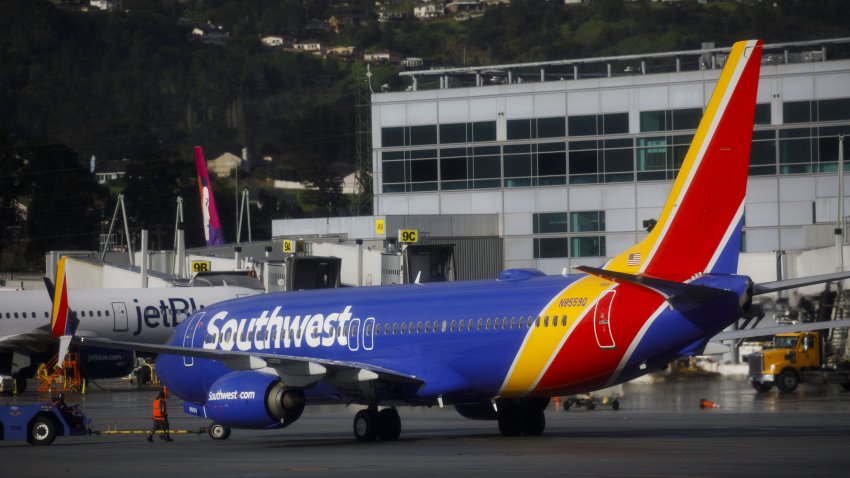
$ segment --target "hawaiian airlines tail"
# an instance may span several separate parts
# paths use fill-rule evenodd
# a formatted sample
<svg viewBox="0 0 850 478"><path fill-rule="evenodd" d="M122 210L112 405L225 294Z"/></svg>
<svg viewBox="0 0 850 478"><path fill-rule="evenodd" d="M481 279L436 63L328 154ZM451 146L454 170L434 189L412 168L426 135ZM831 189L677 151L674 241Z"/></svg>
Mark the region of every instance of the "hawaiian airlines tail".
<svg viewBox="0 0 850 478"><path fill-rule="evenodd" d="M224 244L223 234L213 195L205 161L201 146L196 146L194 150L198 179L204 228L204 232L207 246Z"/></svg>
<svg viewBox="0 0 850 478"><path fill-rule="evenodd" d="M762 41L744 41L734 45L688 151L656 226L643 241L614 258L605 266L607 270L655 277L680 282L700 273L736 273L740 244L755 105L762 48Z"/></svg>

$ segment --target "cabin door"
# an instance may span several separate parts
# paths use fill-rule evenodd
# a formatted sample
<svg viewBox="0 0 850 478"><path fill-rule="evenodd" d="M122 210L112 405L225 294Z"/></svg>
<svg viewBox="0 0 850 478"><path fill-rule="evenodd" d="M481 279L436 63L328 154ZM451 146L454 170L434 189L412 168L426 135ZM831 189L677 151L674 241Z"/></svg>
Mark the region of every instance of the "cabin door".
<svg viewBox="0 0 850 478"><path fill-rule="evenodd" d="M613 302L616 292L615 290L609 290L599 299L594 308L594 330L596 339L598 344L601 349L610 349L615 348L615 344L612 332L612 318Z"/></svg>
<svg viewBox="0 0 850 478"><path fill-rule="evenodd" d="M197 331L203 323L204 312L201 312L191 319L185 330L183 341L183 346L187 348L191 348L194 342L195 335ZM183 356L184 367L185 366L189 367L194 365L194 357L188 356Z"/></svg>

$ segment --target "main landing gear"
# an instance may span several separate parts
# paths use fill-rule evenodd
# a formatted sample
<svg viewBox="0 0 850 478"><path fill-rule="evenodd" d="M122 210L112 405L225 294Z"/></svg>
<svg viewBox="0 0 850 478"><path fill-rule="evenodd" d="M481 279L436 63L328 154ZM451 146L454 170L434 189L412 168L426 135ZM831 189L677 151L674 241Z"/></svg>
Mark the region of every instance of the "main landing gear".
<svg viewBox="0 0 850 478"><path fill-rule="evenodd" d="M498 416L498 424L500 432L504 436L517 436L521 435L530 436L538 436L542 434L545 428L545 419L544 410L548 404L548 400L543 401L531 400L519 400L517 401L504 401L499 405Z"/></svg>
<svg viewBox="0 0 850 478"><path fill-rule="evenodd" d="M399 415L395 408L388 408L378 411L376 407L371 407L359 411L355 416L353 424L353 429L355 437L359 442L388 441L394 441L398 440L401 430L401 423Z"/></svg>

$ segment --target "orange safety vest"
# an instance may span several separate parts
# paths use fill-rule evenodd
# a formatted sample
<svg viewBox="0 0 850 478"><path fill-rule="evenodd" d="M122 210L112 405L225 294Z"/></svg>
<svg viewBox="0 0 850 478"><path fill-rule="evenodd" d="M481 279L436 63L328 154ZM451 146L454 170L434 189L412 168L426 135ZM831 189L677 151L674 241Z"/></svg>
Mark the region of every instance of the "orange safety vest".
<svg viewBox="0 0 850 478"><path fill-rule="evenodd" d="M164 399L158 398L154 400L153 407L153 420L165 420L165 415L163 412L165 408L165 403Z"/></svg>

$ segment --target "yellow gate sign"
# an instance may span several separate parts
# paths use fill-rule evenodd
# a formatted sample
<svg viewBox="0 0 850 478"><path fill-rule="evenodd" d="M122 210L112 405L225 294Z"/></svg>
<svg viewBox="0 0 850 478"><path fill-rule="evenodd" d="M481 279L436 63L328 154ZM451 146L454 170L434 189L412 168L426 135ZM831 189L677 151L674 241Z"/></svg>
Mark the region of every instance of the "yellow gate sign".
<svg viewBox="0 0 850 478"><path fill-rule="evenodd" d="M399 242L404 243L414 243L418 242L418 230L412 229L408 229L406 230L399 230L398 237Z"/></svg>
<svg viewBox="0 0 850 478"><path fill-rule="evenodd" d="M375 234L379 236L381 236L385 234L385 220L383 219L376 219L375 222Z"/></svg>
<svg viewBox="0 0 850 478"><path fill-rule="evenodd" d="M294 254L295 252L295 248L294 241L290 240L284 240L283 243L283 253L290 254Z"/></svg>
<svg viewBox="0 0 850 478"><path fill-rule="evenodd" d="M192 261L191 264L192 272L196 273L203 272L209 272L211 269L211 261Z"/></svg>

